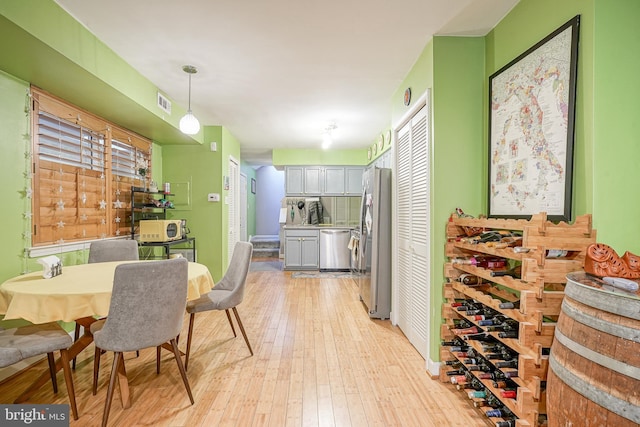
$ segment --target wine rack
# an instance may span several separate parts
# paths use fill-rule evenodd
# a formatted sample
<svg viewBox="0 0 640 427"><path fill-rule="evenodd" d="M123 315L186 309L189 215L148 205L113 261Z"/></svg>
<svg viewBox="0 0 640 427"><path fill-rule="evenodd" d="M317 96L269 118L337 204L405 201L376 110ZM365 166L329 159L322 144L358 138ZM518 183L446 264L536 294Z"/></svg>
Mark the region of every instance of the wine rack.
<svg viewBox="0 0 640 427"><path fill-rule="evenodd" d="M544 424L546 419L546 381L549 351L553 340L556 322L561 309L567 273L582 271L587 247L596 241L596 232L592 227L591 215L580 216L571 224L564 222L556 223L550 222L544 212L532 216L530 220L471 218L452 215L446 227L447 241L444 255L450 259L444 265L443 318L441 338L445 344L458 336L480 357L486 356L481 341L467 340L455 334L456 327L461 321L485 331L479 321L452 306L455 301L471 302L483 310L517 321L517 338L500 338L497 332L487 332L490 341L505 346L517 355L517 367L506 369L517 389L516 397L503 397L500 389L487 379L479 379L477 371L469 371L462 358L444 344L441 348L440 360L456 364L475 378L474 385L481 383L484 390L497 398L508 415L506 418L491 418L492 422L519 427L537 427ZM498 275L491 269L458 261L471 259L471 257L502 259L517 268L517 275ZM511 237L511 243L482 242L471 235L495 232ZM440 377L442 381L450 382L452 366L442 363ZM459 282L460 276L468 274L478 277L477 283L469 285ZM550 250L564 250L568 256L560 258L546 258ZM504 302L511 302L516 308L500 308ZM502 373L505 369L498 369L488 360L490 366Z"/></svg>

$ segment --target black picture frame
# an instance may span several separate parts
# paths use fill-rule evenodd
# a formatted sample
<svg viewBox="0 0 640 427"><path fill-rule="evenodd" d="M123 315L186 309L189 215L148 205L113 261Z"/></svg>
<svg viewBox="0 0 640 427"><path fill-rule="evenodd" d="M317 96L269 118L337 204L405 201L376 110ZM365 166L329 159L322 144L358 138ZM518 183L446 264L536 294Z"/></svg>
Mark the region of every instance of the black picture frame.
<svg viewBox="0 0 640 427"><path fill-rule="evenodd" d="M251 178L251 192L252 194L256 194L256 180L253 178Z"/></svg>
<svg viewBox="0 0 640 427"><path fill-rule="evenodd" d="M534 214L545 211L550 221L571 221L573 177L573 152L575 128L575 108L580 15L577 15L489 77L488 216L494 218L528 219Z"/></svg>

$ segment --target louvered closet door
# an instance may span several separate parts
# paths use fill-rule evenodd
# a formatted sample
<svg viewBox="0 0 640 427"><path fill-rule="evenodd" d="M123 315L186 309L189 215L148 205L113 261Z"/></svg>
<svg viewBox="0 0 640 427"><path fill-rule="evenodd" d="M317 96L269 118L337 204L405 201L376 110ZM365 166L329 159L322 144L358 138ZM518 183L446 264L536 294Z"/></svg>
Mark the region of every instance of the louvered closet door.
<svg viewBox="0 0 640 427"><path fill-rule="evenodd" d="M397 223L396 227L398 251L396 273L398 290L399 308L398 325L423 357L428 358L429 308L430 304L429 291L429 204L430 192L429 179L428 110L425 105L398 133L397 144L396 192L397 196Z"/></svg>

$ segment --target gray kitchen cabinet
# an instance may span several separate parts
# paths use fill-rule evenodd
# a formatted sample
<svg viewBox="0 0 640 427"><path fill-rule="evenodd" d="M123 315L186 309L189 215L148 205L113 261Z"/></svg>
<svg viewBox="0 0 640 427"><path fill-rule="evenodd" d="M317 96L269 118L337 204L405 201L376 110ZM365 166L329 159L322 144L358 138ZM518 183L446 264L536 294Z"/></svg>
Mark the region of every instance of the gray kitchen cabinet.
<svg viewBox="0 0 640 427"><path fill-rule="evenodd" d="M362 177L364 168L359 166L287 166L285 169L285 192L287 196L360 196L362 193Z"/></svg>
<svg viewBox="0 0 640 427"><path fill-rule="evenodd" d="M304 168L304 194L311 196L317 196L323 193L322 183L323 167L319 166L308 166Z"/></svg>
<svg viewBox="0 0 640 427"><path fill-rule="evenodd" d="M345 169L345 195L354 196L362 196L363 187L362 180L364 168L362 167L351 167L347 166Z"/></svg>
<svg viewBox="0 0 640 427"><path fill-rule="evenodd" d="M285 249L285 260L284 258L285 269L296 270L317 270L319 267L319 233L317 229L312 229L306 230L302 229L286 230L284 231Z"/></svg>
<svg viewBox="0 0 640 427"><path fill-rule="evenodd" d="M285 169L285 176L286 180L285 185L285 191L287 195L304 195L304 173L305 171L303 167L295 166L287 166Z"/></svg>
<svg viewBox="0 0 640 427"><path fill-rule="evenodd" d="M345 168L340 166L328 166L324 168L324 184L323 195L336 195L341 196L345 194Z"/></svg>

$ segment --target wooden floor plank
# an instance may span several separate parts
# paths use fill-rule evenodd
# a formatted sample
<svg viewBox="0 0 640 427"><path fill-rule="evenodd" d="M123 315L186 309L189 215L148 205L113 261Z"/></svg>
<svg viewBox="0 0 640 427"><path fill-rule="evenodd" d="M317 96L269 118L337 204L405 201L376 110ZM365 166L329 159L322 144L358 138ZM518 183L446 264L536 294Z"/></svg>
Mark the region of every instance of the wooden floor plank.
<svg viewBox="0 0 640 427"><path fill-rule="evenodd" d="M109 425L126 427L147 425L172 427L215 426L245 427L250 426L292 427L323 426L358 427L381 426L487 426L489 421L469 405L464 394L431 378L425 370L425 362L400 331L388 321L371 320L358 296L357 282L348 278L324 279L292 279L291 272L249 272L244 301L237 307L255 354L251 356L241 335L234 338L224 311L197 313L188 376L196 403L191 406L172 355L163 351L161 375L155 373L155 349L141 350L140 357L127 353L125 360L132 396L132 407L126 410L122 408L117 387L109 419ZM93 345L79 355L74 378L80 419L69 424L74 427L97 427L101 422L112 355L106 354L101 360L99 389L96 396L91 395ZM0 386L0 403L11 403L47 366L45 359L19 375L5 380ZM61 386L56 396L48 384L34 394L28 403L67 403L66 387ZM188 320L186 315L179 347L185 348ZM59 372L58 383L65 381Z"/></svg>

